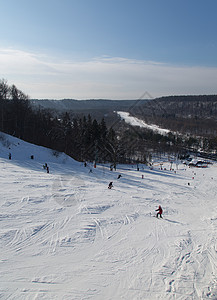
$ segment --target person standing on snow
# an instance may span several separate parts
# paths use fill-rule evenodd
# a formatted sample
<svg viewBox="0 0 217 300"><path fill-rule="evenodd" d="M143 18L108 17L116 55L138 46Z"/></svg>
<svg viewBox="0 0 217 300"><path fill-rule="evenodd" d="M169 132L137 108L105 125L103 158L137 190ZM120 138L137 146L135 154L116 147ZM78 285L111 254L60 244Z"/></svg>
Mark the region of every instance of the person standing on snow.
<svg viewBox="0 0 217 300"><path fill-rule="evenodd" d="M113 182L110 182L108 187L110 190L113 186Z"/></svg>
<svg viewBox="0 0 217 300"><path fill-rule="evenodd" d="M158 216L159 214L161 219L162 217L162 213L163 211L161 206L159 204L159 208L155 211L159 211L158 212L156 216L158 219Z"/></svg>

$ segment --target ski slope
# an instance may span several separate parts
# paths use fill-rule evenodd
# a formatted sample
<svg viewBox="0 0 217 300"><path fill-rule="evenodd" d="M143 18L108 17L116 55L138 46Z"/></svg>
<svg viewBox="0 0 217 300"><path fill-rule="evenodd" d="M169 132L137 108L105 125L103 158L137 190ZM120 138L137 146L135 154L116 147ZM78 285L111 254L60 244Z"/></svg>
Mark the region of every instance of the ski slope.
<svg viewBox="0 0 217 300"><path fill-rule="evenodd" d="M169 134L170 130L162 128L154 124L148 124L144 121L134 116L131 116L129 112L118 111L116 112L120 117L121 119L132 126L137 126L142 128L146 128L163 135Z"/></svg>
<svg viewBox="0 0 217 300"><path fill-rule="evenodd" d="M215 163L204 169L189 168L180 163L174 164L175 170L170 170L170 164L167 160L155 161L153 170L141 165L138 172L135 166L118 166L117 171L110 171L108 166L86 167L63 154L54 156L51 150L29 144L7 135L0 135L0 299L61 299L78 300L95 299L99 300L140 299L217 299L217 184L217 167ZM163 207L163 220L154 217L159 204ZM50 169L49 175L42 167L46 161ZM114 188L110 190L107 188L109 181L113 181ZM12 155L12 160L7 159L9 151ZM117 177L119 174L123 175L118 181ZM163 162L162 171L159 165ZM34 160L29 158L34 154Z"/></svg>

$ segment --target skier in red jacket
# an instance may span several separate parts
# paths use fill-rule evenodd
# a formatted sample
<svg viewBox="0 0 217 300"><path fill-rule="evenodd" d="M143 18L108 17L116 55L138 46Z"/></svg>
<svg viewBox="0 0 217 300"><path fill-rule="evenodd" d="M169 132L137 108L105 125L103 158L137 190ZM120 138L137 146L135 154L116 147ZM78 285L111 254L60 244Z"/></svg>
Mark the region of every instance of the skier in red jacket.
<svg viewBox="0 0 217 300"><path fill-rule="evenodd" d="M158 212L156 216L158 219L158 216L159 214L161 219L162 217L162 213L163 211L161 206L159 204L159 208L155 211L159 211Z"/></svg>

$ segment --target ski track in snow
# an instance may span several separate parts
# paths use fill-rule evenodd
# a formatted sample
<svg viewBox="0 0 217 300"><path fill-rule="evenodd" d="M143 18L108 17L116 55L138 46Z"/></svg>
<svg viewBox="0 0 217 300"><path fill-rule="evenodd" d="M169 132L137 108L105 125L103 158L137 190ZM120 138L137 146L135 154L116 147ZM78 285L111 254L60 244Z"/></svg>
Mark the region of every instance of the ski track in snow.
<svg viewBox="0 0 217 300"><path fill-rule="evenodd" d="M216 239L217 219L216 201L217 193L217 165L213 164L206 169L190 169L180 164L176 172L169 170L169 163L163 162L166 169L161 171L157 163L152 171L146 167L138 172L134 166L118 166L117 172L111 172L107 166L99 166L90 173L88 169L68 158L52 158L47 150L24 143L18 146L15 139L16 150L12 149L12 162L7 159L7 149L0 145L0 177L1 181L0 214L0 299L119 299L217 299L217 243ZM161 204L164 211L162 220L155 218L155 209ZM42 161L48 161L51 171L48 175L42 168ZM27 153L34 151L36 159L32 161L27 159ZM109 181L113 181L114 189L109 190L107 186ZM37 152L43 159L37 161ZM118 173L122 173L122 178L117 180ZM17 152L17 160L13 159Z"/></svg>

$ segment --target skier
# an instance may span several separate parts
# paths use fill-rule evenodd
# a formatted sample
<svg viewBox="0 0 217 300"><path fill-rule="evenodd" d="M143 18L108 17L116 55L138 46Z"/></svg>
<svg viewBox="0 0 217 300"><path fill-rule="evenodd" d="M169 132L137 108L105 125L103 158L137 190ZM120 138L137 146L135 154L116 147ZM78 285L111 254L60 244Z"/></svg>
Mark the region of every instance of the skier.
<svg viewBox="0 0 217 300"><path fill-rule="evenodd" d="M108 187L110 190L113 186L113 182L110 182Z"/></svg>
<svg viewBox="0 0 217 300"><path fill-rule="evenodd" d="M159 211L158 212L156 216L158 219L158 216L159 214L161 219L162 217L162 213L163 211L161 206L159 204L159 208L155 211Z"/></svg>
<svg viewBox="0 0 217 300"><path fill-rule="evenodd" d="M118 179L120 179L122 176L120 173L117 178Z"/></svg>

